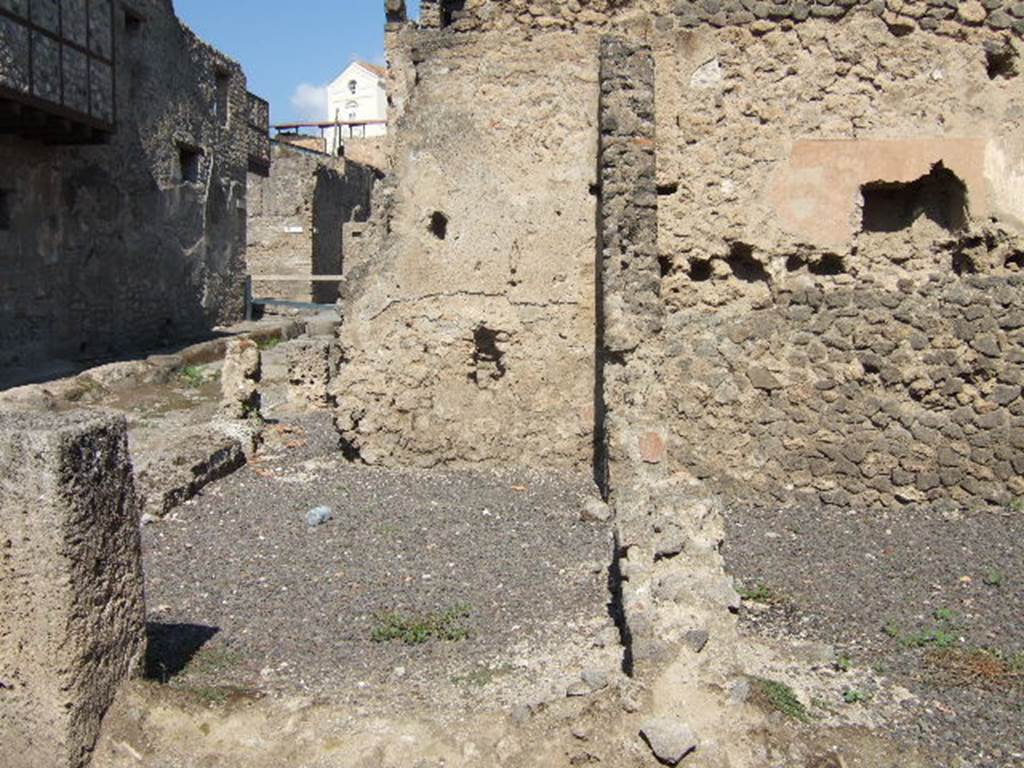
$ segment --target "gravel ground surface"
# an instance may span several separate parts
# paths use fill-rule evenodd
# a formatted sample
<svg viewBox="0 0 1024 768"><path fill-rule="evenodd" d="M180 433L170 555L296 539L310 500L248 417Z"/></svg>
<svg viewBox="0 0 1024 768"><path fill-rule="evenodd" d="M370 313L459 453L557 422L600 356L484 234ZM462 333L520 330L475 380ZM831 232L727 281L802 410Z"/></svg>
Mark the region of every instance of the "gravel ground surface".
<svg viewBox="0 0 1024 768"><path fill-rule="evenodd" d="M337 453L329 420L319 417L270 426L267 447L259 459L238 473L207 488L201 496L177 510L169 520L144 529L144 550L151 635L150 674L166 681L308 693L334 698L391 703L396 698L438 702L493 691L493 683L506 681L511 694L536 695L539 687L563 685L593 660L594 640L608 628L606 567L612 552L607 527L578 520L584 500L595 492L590 478L527 471L501 472L384 471L346 464ZM454 624L469 631L468 639L410 645L372 640L385 612L422 617L436 616L459 606L469 613ZM306 524L307 511L323 504L333 509L333 519L317 528Z"/></svg>
<svg viewBox="0 0 1024 768"><path fill-rule="evenodd" d="M978 511L953 518L922 508L890 513L801 508L739 508L729 511L729 528L724 551L727 564L747 595L741 617L747 627L766 634L826 641L855 666L871 666L918 696L916 723L897 735L950 755L961 755L970 767L1001 768L1024 765L1024 666L1013 666L1013 656L1024 653L1024 513L1017 511ZM979 652L988 648L1002 653L1002 661Z"/></svg>

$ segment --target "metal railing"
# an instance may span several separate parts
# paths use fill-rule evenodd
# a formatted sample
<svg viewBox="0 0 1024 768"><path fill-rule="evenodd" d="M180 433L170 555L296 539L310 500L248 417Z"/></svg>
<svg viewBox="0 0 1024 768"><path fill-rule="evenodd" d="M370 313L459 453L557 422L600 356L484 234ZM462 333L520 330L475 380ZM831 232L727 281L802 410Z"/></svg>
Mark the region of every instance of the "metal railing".
<svg viewBox="0 0 1024 768"><path fill-rule="evenodd" d="M40 0L4 0L0 5L0 100L29 108L11 109L1 127L10 130L24 127L31 130L40 128L40 114L76 123L97 131L112 132L116 122L114 31L114 5L112 0L93 0L88 3L57 3Z"/></svg>

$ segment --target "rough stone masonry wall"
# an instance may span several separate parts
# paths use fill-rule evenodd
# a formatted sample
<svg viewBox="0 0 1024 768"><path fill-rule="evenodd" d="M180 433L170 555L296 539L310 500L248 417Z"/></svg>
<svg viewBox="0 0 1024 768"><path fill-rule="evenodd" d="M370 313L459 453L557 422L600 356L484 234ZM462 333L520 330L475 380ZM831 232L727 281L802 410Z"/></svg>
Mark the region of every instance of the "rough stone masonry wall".
<svg viewBox="0 0 1024 768"><path fill-rule="evenodd" d="M122 682L140 660L145 644L145 616L139 522L124 418L82 413L68 415L8 414L0 417L0 744L6 768L79 768L87 763L105 713Z"/></svg>
<svg viewBox="0 0 1024 768"><path fill-rule="evenodd" d="M444 32L424 32L406 27L390 30L392 67L408 67L394 76L413 85L393 136L392 159L396 185L385 213L388 247L375 259L354 268L342 299L345 322L341 335L345 361L335 385L338 428L351 451L370 463L423 465L510 462L552 466L587 466L592 459L593 409L595 201L597 89L597 42L563 34L536 39L497 34L459 41Z"/></svg>
<svg viewBox="0 0 1024 768"><path fill-rule="evenodd" d="M290 282L260 282L259 274L286 275L341 274L344 266L343 227L348 222L365 222L369 219L375 174L372 169L344 159L310 151L277 141L272 146L272 162L269 176L248 174L248 243L246 259L249 272L255 276L253 289L255 296L332 304L338 297L338 286L332 283Z"/></svg>
<svg viewBox="0 0 1024 768"><path fill-rule="evenodd" d="M656 149L657 179L629 182L623 199L614 163L602 168L601 269L596 422L614 489L616 460L626 467L625 487L644 474L704 478L712 490L771 500L812 493L819 500L869 505L947 499L961 504L999 502L1017 494L1015 431L1019 426L1017 327L1024 144L1019 45L1011 30L970 20L974 6L960 6L940 29L905 27L867 7L770 21L758 8L723 24L709 17L693 28L679 11L694 6L621 3L605 10L623 36L648 45L654 54L656 131L648 133L633 111L608 110L610 135L633 136L627 160L641 147ZM390 26L393 80L402 124L416 125L435 105L421 90L436 70L444 75L445 110L472 109L495 129L511 118L483 81L479 96L461 96L459 65L468 57L497 71L504 47L523 33L532 51L564 37L562 25L505 13L515 5L466 1L462 18L435 32ZM416 443L416 460L427 464L456 455L444 437L458 426L477 437L471 411L438 407L412 393L424 382L441 382L460 356L420 355L416 363L397 397L381 382L365 386L368 422L354 403L342 411L341 431L369 446L397 424L407 425L391 444ZM453 187L477 190L476 179L500 173L525 201L534 199L544 177L561 172L549 163L542 175L507 174L494 153L444 168ZM447 314L460 295L438 291L447 304L416 324L392 325L390 333L403 338L374 359L379 368L410 358L393 350L417 348L406 328L427 339L451 322ZM572 43L590 68L604 22L575 19ZM449 129L461 142L428 141L435 163L454 157L477 138ZM508 443L529 461L534 445L521 439L531 418L505 419ZM558 105L531 116L538 138L559 130L563 113ZM399 156L396 176L399 199L424 179L417 169ZM520 63L520 90L559 78L554 63L535 71ZM657 275L631 258L657 233ZM476 209L475 218L496 227L508 219L530 232L534 222ZM394 230L399 239L429 231L431 205L420 206L420 227ZM486 232L459 232L459 249L485 249ZM617 234L606 229L609 220L627 228L622 268L616 272ZM418 437L441 423L436 444ZM932 4L933 17L950 14ZM483 450L480 460L502 457ZM618 157L612 141L606 159Z"/></svg>
<svg viewBox="0 0 1024 768"><path fill-rule="evenodd" d="M41 359L100 355L197 335L213 326L241 319L244 309L245 200L248 139L246 81L240 67L203 43L177 21L169 0L136 0L118 6L115 22L117 73L117 131L104 146L63 147L6 137L0 138L0 185L5 211L0 231L0 366L27 365ZM181 152L197 152L195 181L182 178ZM133 19L126 22L123 9L131 9Z"/></svg>
<svg viewBox="0 0 1024 768"><path fill-rule="evenodd" d="M857 7L880 17L900 35L917 29L958 36L960 27L982 27L1024 35L1024 7L1014 0L934 0L915 2L899 0L568 0L427 0L422 3L422 24L429 26L447 25L456 32L475 32L493 30L527 29L535 31L596 28L615 33L621 31L624 24L639 22L641 26L653 17L659 29L741 26L763 33L776 27L810 19L841 20Z"/></svg>
<svg viewBox="0 0 1024 768"><path fill-rule="evenodd" d="M1022 194L1024 95L1013 67L993 67L991 51L1016 52L1015 44L986 31L960 41L920 32L898 37L882 22L863 14L840 25L809 22L790 32L758 36L746 30L667 32L657 38L659 246L666 311L662 360L649 371L664 399L668 465L743 498L813 497L813 501L865 507L942 500L960 505L1003 503L1024 492L1021 326Z"/></svg>

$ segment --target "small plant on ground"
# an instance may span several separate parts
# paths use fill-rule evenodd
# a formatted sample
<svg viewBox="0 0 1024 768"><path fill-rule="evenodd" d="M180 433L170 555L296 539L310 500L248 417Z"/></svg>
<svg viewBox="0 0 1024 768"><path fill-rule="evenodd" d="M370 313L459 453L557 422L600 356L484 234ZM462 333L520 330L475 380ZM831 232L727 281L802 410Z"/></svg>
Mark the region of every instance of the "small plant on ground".
<svg viewBox="0 0 1024 768"><path fill-rule="evenodd" d="M277 346L282 343L282 338L276 336L272 337L262 338L257 341L257 346L261 351L265 351L273 349Z"/></svg>
<svg viewBox="0 0 1024 768"><path fill-rule="evenodd" d="M847 689L842 693L844 702L848 704L861 704L869 702L873 696L863 691L856 689Z"/></svg>
<svg viewBox="0 0 1024 768"><path fill-rule="evenodd" d="M836 660L834 666L837 671L845 673L850 671L853 667L853 661L849 656L841 655Z"/></svg>
<svg viewBox="0 0 1024 768"><path fill-rule="evenodd" d="M371 639L375 642L386 642L399 640L408 645L418 645L433 640L455 642L468 639L469 631L463 622L470 616L469 606L459 605L442 612L436 612L423 615L411 615L394 612L375 615L375 624L371 633Z"/></svg>
<svg viewBox="0 0 1024 768"><path fill-rule="evenodd" d="M983 582L986 586L995 587L997 588L1002 586L1004 579L1003 573L996 569L988 569L983 576Z"/></svg>
<svg viewBox="0 0 1024 768"><path fill-rule="evenodd" d="M933 614L936 624L917 631L904 631L896 621L888 621L883 627L884 633L905 647L910 648L952 648L958 643L957 629L958 615L950 609L938 609Z"/></svg>
<svg viewBox="0 0 1024 768"><path fill-rule="evenodd" d="M1024 498L1018 497L1008 502L1006 506L1006 509L1011 512L1018 513L1024 511Z"/></svg>
<svg viewBox="0 0 1024 768"><path fill-rule="evenodd" d="M196 389L200 389L205 382L205 377L200 367L195 365L190 365L181 369L179 376L182 381L189 387Z"/></svg>
<svg viewBox="0 0 1024 768"><path fill-rule="evenodd" d="M790 686L780 682L758 677L750 678L751 685L751 698L753 702L766 709L777 711L789 718L804 722L809 722L811 718L807 709Z"/></svg>
<svg viewBox="0 0 1024 768"><path fill-rule="evenodd" d="M737 588L737 592L742 600L770 605L784 602L784 598L770 587L762 583L759 583L748 586L740 584Z"/></svg>

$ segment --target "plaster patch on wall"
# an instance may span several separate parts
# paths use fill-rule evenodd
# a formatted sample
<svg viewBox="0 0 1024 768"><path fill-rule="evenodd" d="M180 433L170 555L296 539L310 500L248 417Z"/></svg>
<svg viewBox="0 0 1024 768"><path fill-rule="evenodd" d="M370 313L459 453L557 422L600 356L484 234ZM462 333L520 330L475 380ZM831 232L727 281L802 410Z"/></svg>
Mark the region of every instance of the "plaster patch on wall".
<svg viewBox="0 0 1024 768"><path fill-rule="evenodd" d="M697 89L704 89L713 87L723 80L723 72L719 60L715 58L699 66L694 72L690 79L690 87Z"/></svg>
<svg viewBox="0 0 1024 768"><path fill-rule="evenodd" d="M893 184L909 184L929 174L933 166L940 163L964 182L973 214L980 219L986 217L990 208L984 169L985 140L976 138L923 138L884 140L801 140L794 143L789 159L777 169L766 193L767 201L777 214L782 227L815 246L834 247L851 243L861 226L861 187L880 180Z"/></svg>
<svg viewBox="0 0 1024 768"><path fill-rule="evenodd" d="M998 216L1019 229L1024 229L1024 158L1016 156L1000 141L991 141L986 145L984 160L984 174L990 188L994 207Z"/></svg>

